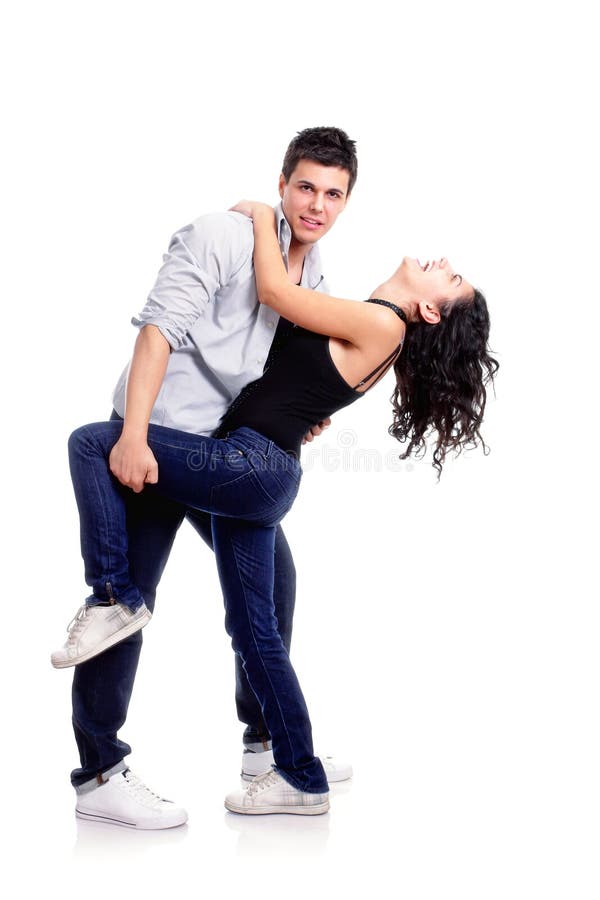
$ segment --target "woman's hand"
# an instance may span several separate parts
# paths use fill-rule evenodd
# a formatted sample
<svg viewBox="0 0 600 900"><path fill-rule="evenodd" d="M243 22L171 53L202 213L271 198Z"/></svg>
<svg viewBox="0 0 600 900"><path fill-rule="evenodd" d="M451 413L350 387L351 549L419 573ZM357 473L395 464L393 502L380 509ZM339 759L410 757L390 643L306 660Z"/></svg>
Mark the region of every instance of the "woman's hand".
<svg viewBox="0 0 600 900"><path fill-rule="evenodd" d="M272 206L257 201L241 200L234 206L230 208L230 211L235 211L241 213L251 219L253 219L262 213L269 213L272 217L274 210Z"/></svg>

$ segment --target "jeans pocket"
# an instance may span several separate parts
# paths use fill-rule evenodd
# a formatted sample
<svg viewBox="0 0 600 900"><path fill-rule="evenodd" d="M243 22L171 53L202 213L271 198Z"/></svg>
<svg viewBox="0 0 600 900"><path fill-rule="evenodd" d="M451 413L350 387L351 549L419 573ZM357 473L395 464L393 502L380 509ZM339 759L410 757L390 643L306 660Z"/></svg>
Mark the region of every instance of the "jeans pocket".
<svg viewBox="0 0 600 900"><path fill-rule="evenodd" d="M240 518L251 521L269 523L285 498L283 492L277 494L269 484L271 492L266 489L256 472L251 470L223 484L213 486L210 495L211 510L213 514Z"/></svg>
<svg viewBox="0 0 600 900"><path fill-rule="evenodd" d="M265 490L277 490L278 494L287 497L291 503L295 498L298 492L302 472L299 465L296 461L292 461L289 456L281 451L278 451L280 455L272 460L266 479Z"/></svg>

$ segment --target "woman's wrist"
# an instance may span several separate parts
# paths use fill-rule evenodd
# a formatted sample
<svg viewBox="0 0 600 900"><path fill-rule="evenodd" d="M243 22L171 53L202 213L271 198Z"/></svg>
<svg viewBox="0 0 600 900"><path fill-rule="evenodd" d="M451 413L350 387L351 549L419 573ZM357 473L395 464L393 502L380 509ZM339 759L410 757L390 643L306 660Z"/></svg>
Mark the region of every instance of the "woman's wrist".
<svg viewBox="0 0 600 900"><path fill-rule="evenodd" d="M252 218L254 222L265 223L272 223L274 216L274 209L271 207L261 203L252 207Z"/></svg>

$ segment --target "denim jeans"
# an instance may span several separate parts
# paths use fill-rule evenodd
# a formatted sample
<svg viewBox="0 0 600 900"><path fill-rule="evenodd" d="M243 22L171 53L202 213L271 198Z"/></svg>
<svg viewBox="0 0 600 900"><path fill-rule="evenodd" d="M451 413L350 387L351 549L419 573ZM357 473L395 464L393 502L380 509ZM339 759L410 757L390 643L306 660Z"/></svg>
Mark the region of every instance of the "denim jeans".
<svg viewBox="0 0 600 900"><path fill-rule="evenodd" d="M212 539L225 600L226 627L271 736L276 767L288 782L304 791L320 793L328 789L321 762L314 757L310 723L306 705L280 633L273 597L276 527L293 502L299 486L300 468L297 461L252 429L240 428L223 441L150 425L148 442L159 464L159 484L146 486L140 497L158 495L176 524L171 530L171 543L182 516L181 507L204 511L212 516ZM82 547L87 582L94 588L90 604L113 598L134 609L145 595L145 586L131 580L127 528L132 516L125 499L131 492L119 485L107 469L107 458L122 429L120 422L105 422L83 427L74 432L69 442L71 470L80 514ZM73 774L73 784L80 784L118 762L131 749L116 738L131 692L141 641L136 635L76 669L84 670L95 662L83 692L79 671L74 682L74 722L83 768ZM108 688L106 705L102 703L102 729L111 736L104 753L95 751L93 728L81 707L81 697L95 691L100 698L109 684L121 685L122 699L111 712L107 705L113 691ZM163 542L162 555L155 554L155 569L160 572L171 545ZM142 541L134 553L153 554L156 548ZM85 760L90 746L93 759Z"/></svg>

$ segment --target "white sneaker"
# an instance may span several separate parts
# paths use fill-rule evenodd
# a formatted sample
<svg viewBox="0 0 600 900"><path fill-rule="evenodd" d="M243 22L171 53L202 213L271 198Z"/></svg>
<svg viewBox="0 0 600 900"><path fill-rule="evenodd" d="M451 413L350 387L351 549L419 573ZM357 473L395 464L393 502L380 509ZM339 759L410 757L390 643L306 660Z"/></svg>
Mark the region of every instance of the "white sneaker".
<svg viewBox="0 0 600 900"><path fill-rule="evenodd" d="M83 819L139 829L166 829L184 824L187 820L187 812L182 808L155 795L131 770L127 769L111 776L106 782L79 796L76 805L76 816Z"/></svg>
<svg viewBox="0 0 600 900"><path fill-rule="evenodd" d="M237 791L228 795L225 800L225 806L228 810L236 813L258 815L279 813L284 814L311 815L318 815L329 811L328 793L318 794L303 792L295 788L287 782L276 771L272 770L268 773L255 777L245 790Z"/></svg>
<svg viewBox="0 0 600 900"><path fill-rule="evenodd" d="M51 654L52 665L56 668L70 667L82 663L95 656L142 628L152 617L144 602L135 612L131 612L127 607L119 603L115 603L108 606L100 605L91 606L83 605L67 628L68 634L67 641L61 649Z"/></svg>
<svg viewBox="0 0 600 900"><path fill-rule="evenodd" d="M274 759L272 750L257 752L245 750L242 757L241 778L246 781L250 781L257 776L270 772L274 763ZM352 767L349 763L341 762L330 756L321 756L321 760L329 783L345 781L352 777L353 773Z"/></svg>

